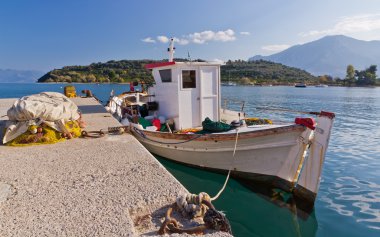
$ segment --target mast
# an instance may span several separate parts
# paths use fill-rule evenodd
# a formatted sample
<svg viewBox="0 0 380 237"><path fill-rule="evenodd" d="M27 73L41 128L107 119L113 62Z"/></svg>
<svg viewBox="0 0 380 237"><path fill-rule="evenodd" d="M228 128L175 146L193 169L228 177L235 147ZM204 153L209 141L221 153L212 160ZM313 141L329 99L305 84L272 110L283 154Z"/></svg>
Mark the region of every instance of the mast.
<svg viewBox="0 0 380 237"><path fill-rule="evenodd" d="M174 40L172 37L170 40L170 44L168 49L169 55L169 62L173 62L174 56L175 47L174 46Z"/></svg>

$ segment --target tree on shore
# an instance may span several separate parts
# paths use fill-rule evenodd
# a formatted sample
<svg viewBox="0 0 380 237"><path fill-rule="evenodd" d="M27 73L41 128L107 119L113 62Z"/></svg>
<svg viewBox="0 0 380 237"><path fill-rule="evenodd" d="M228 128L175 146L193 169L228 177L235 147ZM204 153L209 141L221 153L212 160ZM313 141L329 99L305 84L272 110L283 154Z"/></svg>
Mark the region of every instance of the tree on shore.
<svg viewBox="0 0 380 237"><path fill-rule="evenodd" d="M345 85L347 81L348 86L352 86L350 85L355 84L355 70L352 64L348 65L347 68L346 72L347 72L345 80L344 79L344 83Z"/></svg>
<svg viewBox="0 0 380 237"><path fill-rule="evenodd" d="M356 77L357 77L357 81L356 84L362 86L370 85L372 86L376 84L376 82L377 74L376 76L377 66L375 65L371 65L370 67L364 70L360 71L355 71Z"/></svg>
<svg viewBox="0 0 380 237"><path fill-rule="evenodd" d="M361 86L372 86L376 84L377 75L376 74L377 70L377 66L376 65L372 65L364 70L355 70L353 66L348 64L347 69L347 73L344 82L345 85L347 81L348 86L354 85Z"/></svg>

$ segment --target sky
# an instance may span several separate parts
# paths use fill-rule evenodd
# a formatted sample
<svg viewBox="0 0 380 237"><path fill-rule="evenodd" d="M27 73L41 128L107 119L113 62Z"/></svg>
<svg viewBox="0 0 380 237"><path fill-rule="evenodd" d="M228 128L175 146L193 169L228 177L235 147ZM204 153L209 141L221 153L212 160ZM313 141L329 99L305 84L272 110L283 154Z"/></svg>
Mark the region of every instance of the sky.
<svg viewBox="0 0 380 237"><path fill-rule="evenodd" d="M341 34L363 40L380 40L380 0L233 0L158 0L0 0L0 69L10 69L47 71L69 65L87 65L94 62L105 62L111 60L134 59L167 59L168 38L174 38L176 50L175 57L187 58L188 52L193 59L219 60L238 59L246 60L255 55L268 55L279 52L291 46L308 42L330 35Z"/></svg>

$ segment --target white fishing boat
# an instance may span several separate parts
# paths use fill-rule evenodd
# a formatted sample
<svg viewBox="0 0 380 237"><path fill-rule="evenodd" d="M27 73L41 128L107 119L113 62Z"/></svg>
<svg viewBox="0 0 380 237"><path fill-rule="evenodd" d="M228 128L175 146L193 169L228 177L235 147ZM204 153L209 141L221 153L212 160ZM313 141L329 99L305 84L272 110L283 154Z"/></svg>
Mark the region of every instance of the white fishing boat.
<svg viewBox="0 0 380 237"><path fill-rule="evenodd" d="M297 83L296 82L295 87L300 88L305 88L308 86L304 83Z"/></svg>
<svg viewBox="0 0 380 237"><path fill-rule="evenodd" d="M234 86L238 85L234 82L230 81L223 83L220 84L223 86Z"/></svg>
<svg viewBox="0 0 380 237"><path fill-rule="evenodd" d="M276 124L269 121L265 124L249 125L253 121L264 121L246 118L242 107L240 111L233 111L223 108L221 97L220 64L213 62L177 62L173 61L174 48L171 40L168 62L149 64L145 67L151 70L156 84L146 90L133 91L111 98L108 106L113 114L125 124L129 124L133 135L151 152L168 159L188 165L224 172L231 170L231 175L240 178L270 185L293 193L298 197L313 203L317 194L321 177L322 169L335 115L329 112L311 112L317 118L297 118L295 122ZM223 122L234 125L232 129L221 132L199 131L202 127L202 123L206 118L218 122ZM169 131L161 131L159 126L166 126ZM153 122L147 125L146 121Z"/></svg>
<svg viewBox="0 0 380 237"><path fill-rule="evenodd" d="M318 84L320 85L316 85L315 87L319 87L324 88L328 87L328 85L324 84Z"/></svg>

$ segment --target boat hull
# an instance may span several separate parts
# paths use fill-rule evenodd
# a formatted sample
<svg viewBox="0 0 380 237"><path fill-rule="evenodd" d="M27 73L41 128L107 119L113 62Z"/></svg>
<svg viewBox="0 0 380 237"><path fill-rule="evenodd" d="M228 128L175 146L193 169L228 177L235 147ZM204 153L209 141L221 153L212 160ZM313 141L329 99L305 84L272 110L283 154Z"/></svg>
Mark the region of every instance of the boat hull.
<svg viewBox="0 0 380 237"><path fill-rule="evenodd" d="M132 127L132 131L135 136L150 152L171 160L188 165L202 168L219 172L226 172L231 169L233 176L241 179L248 180L282 189L289 192L293 190L298 177L296 173L300 171L304 151L306 148L305 141L308 140L312 131L302 126L295 125L287 126L270 129L240 132L236 132L227 134L207 134L203 135L193 134L173 134L147 131L143 131ZM313 203L316 195L312 193L306 196L312 197L308 201Z"/></svg>

